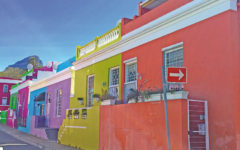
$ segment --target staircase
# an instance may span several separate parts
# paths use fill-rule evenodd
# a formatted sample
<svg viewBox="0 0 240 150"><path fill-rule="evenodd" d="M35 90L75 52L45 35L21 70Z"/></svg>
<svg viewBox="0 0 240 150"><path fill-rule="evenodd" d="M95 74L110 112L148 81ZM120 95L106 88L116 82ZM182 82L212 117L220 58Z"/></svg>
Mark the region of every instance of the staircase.
<svg viewBox="0 0 240 150"><path fill-rule="evenodd" d="M45 131L49 140L52 141L57 141L58 135L58 133L59 129L57 128L46 128Z"/></svg>

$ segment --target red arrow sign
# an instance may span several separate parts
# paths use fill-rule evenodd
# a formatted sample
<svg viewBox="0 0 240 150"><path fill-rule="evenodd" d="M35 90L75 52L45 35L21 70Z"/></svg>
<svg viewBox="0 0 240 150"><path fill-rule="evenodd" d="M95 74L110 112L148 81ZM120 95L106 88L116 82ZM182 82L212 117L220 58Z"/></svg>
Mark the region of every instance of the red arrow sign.
<svg viewBox="0 0 240 150"><path fill-rule="evenodd" d="M167 82L183 83L186 83L187 76L187 72L186 68L174 68L170 67L168 68L167 69Z"/></svg>

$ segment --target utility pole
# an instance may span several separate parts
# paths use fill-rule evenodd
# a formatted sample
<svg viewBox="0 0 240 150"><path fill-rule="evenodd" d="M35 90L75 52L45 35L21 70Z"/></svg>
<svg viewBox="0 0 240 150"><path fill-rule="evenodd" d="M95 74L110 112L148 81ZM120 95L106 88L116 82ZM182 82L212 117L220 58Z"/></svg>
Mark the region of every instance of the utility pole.
<svg viewBox="0 0 240 150"><path fill-rule="evenodd" d="M165 114L166 124L167 136L168 150L171 150L170 140L169 127L168 111L167 102L167 85L165 73L165 61L163 61L162 72L163 87L164 101Z"/></svg>

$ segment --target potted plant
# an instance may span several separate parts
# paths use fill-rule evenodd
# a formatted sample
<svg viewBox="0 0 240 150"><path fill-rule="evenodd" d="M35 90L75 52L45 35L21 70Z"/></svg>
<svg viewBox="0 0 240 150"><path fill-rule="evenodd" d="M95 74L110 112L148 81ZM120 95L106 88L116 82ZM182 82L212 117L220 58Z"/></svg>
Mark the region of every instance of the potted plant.
<svg viewBox="0 0 240 150"><path fill-rule="evenodd" d="M116 103L117 97L110 94L109 94L107 90L102 89L102 96L100 98L101 102L102 101L101 105L114 105Z"/></svg>
<svg viewBox="0 0 240 150"><path fill-rule="evenodd" d="M83 100L84 100L81 96L80 98L79 96L78 101L82 106L84 104Z"/></svg>
<svg viewBox="0 0 240 150"><path fill-rule="evenodd" d="M100 98L101 98L100 95L101 94L94 94L93 97L96 101L97 102L99 102Z"/></svg>

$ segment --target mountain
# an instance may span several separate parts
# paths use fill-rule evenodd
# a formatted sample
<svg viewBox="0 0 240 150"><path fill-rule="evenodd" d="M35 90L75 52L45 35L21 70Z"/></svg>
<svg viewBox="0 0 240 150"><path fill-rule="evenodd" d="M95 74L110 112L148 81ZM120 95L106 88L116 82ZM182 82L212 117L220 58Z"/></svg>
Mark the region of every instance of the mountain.
<svg viewBox="0 0 240 150"><path fill-rule="evenodd" d="M29 63L30 59L35 58L36 61L39 66L43 66L43 62L42 61L39 57L40 56L32 55L34 56L30 56L23 59L19 61L18 61L12 65L10 65L4 70L7 70L9 68L18 68L22 69L27 70L27 66Z"/></svg>
<svg viewBox="0 0 240 150"><path fill-rule="evenodd" d="M33 64L34 67L39 67L43 66L42 60L37 56L35 55L31 56L30 56L23 59L13 64L8 66L3 72L0 72L0 77L8 77L12 78L19 79L23 76L21 75L27 71L27 66L29 63Z"/></svg>

